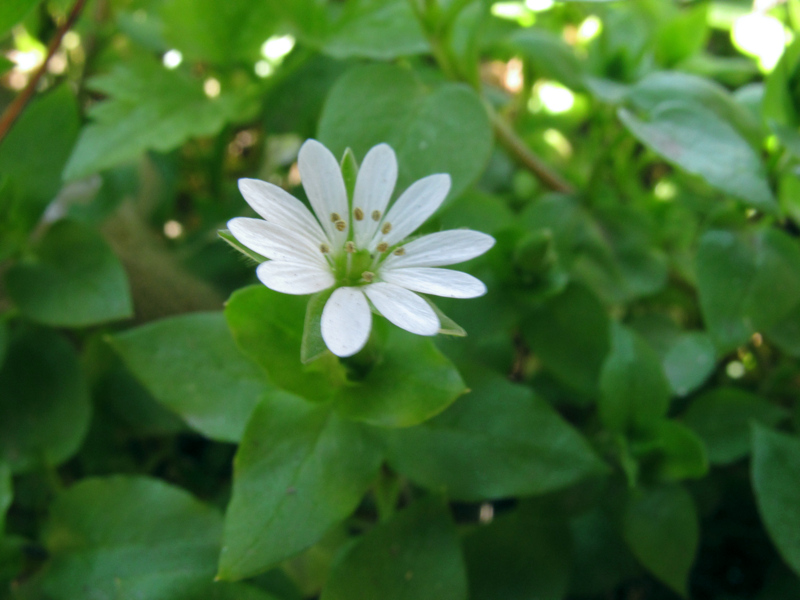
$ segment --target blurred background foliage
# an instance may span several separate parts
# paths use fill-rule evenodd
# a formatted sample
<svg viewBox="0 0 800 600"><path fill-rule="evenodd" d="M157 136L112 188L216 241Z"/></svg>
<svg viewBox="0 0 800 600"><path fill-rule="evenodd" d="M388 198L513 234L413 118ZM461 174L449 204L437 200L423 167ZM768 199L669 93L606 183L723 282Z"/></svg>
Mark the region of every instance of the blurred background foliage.
<svg viewBox="0 0 800 600"><path fill-rule="evenodd" d="M800 585L800 0L625 1L349 0L2 0L0 15L0 596L18 599L172 599L643 600L797 600ZM485 298L441 303L470 336L429 341L376 326L376 347L342 364L328 355L306 367L299 362L305 300L271 293L255 283L254 268L216 237L226 220L249 211L235 186L239 176L266 179L304 198L296 163L297 148L312 136L340 155L349 147L359 160L374 143L390 142L401 164L398 191L431 172L451 173L453 192L426 230L467 227L495 235L495 249L464 267L489 285Z"/></svg>

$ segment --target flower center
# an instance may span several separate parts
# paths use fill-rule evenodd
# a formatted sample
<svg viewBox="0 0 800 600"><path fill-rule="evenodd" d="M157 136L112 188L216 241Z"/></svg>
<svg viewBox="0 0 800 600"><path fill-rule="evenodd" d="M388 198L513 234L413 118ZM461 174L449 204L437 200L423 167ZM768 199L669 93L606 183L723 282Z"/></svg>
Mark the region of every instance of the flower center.
<svg viewBox="0 0 800 600"><path fill-rule="evenodd" d="M347 241L342 251L334 258L332 267L337 283L342 286L358 286L367 284L374 280L375 276L375 261L369 251L364 249L357 249L355 245L352 241Z"/></svg>

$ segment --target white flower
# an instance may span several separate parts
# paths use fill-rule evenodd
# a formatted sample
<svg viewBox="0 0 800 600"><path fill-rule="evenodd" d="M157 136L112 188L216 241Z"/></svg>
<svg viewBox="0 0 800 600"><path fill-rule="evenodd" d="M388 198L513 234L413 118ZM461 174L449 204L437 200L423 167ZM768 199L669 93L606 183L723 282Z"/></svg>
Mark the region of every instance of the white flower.
<svg viewBox="0 0 800 600"><path fill-rule="evenodd" d="M240 243L270 260L258 265L257 276L269 289L288 294L311 294L335 287L321 314L321 333L326 346L341 358L355 354L365 346L371 329L371 307L397 326L419 335L433 336L440 330L439 318L429 303L415 292L453 298L473 298L487 292L483 282L463 272L439 268L480 256L495 244L491 236L471 230L451 230L426 235L409 242L402 241L426 221L442 203L450 189L450 175L437 173L415 182L387 209L397 178L397 162L393 149L384 143L369 150L359 170L351 205L339 165L332 153L316 140L307 140L300 149L298 163L302 183L317 219L301 201L271 183L252 179L239 179L239 187L246 201L263 219L237 217L228 222L229 231Z"/></svg>

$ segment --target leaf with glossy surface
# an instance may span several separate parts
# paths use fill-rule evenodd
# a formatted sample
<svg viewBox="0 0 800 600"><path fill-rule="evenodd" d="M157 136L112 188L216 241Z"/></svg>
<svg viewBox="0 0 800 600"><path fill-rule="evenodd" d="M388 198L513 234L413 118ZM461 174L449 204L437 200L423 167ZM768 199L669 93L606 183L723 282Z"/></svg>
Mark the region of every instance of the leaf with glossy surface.
<svg viewBox="0 0 800 600"><path fill-rule="evenodd" d="M73 455L78 450L88 427L91 413L88 389L82 375L76 354L71 345L55 332L47 330L35 330L14 335L9 346L8 353L0 373L0 460L7 462L14 472L23 472L37 467L56 466Z"/></svg>
<svg viewBox="0 0 800 600"><path fill-rule="evenodd" d="M386 142L395 150L400 168L396 191L401 192L416 180L433 173L449 173L452 178L451 197L456 197L480 175L489 158L492 146L492 131L486 111L477 95L464 85L448 83L430 89L425 87L410 70L391 65L372 65L353 68L340 78L331 90L320 118L319 139L338 157L348 146L361 158L376 144Z"/></svg>
<svg viewBox="0 0 800 600"><path fill-rule="evenodd" d="M379 60L388 60L401 56L408 56L429 52L429 45L410 4L405 0L361 0L356 2L348 2L343 15L339 18L325 38L322 44L323 52L338 59L355 57Z"/></svg>
<svg viewBox="0 0 800 600"><path fill-rule="evenodd" d="M213 439L234 442L240 440L252 411L264 394L274 389L267 381L264 373L240 353L232 337L222 312L190 314L169 318L120 333L110 338L110 342L120 355L128 368L148 389L158 401L179 415L194 429Z"/></svg>
<svg viewBox="0 0 800 600"><path fill-rule="evenodd" d="M603 365L600 377L600 388L601 394L598 405L600 419L607 428L613 431L624 432L644 429L654 424L667 413L670 397L670 388L659 359L654 350L634 331L622 325L615 324L612 328L612 344L610 353Z"/></svg>
<svg viewBox="0 0 800 600"><path fill-rule="evenodd" d="M382 353L376 364L364 378L338 389L334 400L337 411L349 418L384 427L406 427L420 423L441 412L463 394L467 389L457 369L436 347L429 338L412 334L392 326L381 349Z"/></svg>
<svg viewBox="0 0 800 600"><path fill-rule="evenodd" d="M273 31L277 21L275 8L269 1L255 2L248 0L227 0L223 3L212 0L168 0L159 7L164 29L164 37L189 60L207 61L223 65L243 61L253 62L259 57L261 47Z"/></svg>
<svg viewBox="0 0 800 600"><path fill-rule="evenodd" d="M264 571L318 542L329 529L352 513L377 473L383 457L362 425L339 418L328 406L315 405L290 394L276 393L262 401L251 416L234 463L233 495L225 517L224 542L219 565L219 578L233 580L248 577Z"/></svg>
<svg viewBox="0 0 800 600"><path fill-rule="evenodd" d="M796 574L800 575L800 487L796 481L800 471L800 439L773 431L765 427L757 425L753 429L753 459L751 465L751 477L760 513L769 535L783 558Z"/></svg>
<svg viewBox="0 0 800 600"><path fill-rule="evenodd" d="M751 425L753 422L771 426L776 425L788 417L787 411L761 397L746 391L733 388L721 387L705 393L694 399L688 409L683 415L683 422L703 439L707 449L710 462L714 464L728 464L747 456L750 452Z"/></svg>
<svg viewBox="0 0 800 600"><path fill-rule="evenodd" d="M610 348L610 322L605 309L590 291L579 285L571 285L566 290L529 314L522 322L522 334L536 356L565 384L587 394L592 394L596 391L602 365Z"/></svg>
<svg viewBox="0 0 800 600"><path fill-rule="evenodd" d="M23 314L36 321L52 326L83 327L132 317L133 309L126 274L120 262L100 235L92 227L73 221L63 220L54 224L34 248L32 256L11 267L5 277L9 295Z"/></svg>
<svg viewBox="0 0 800 600"><path fill-rule="evenodd" d="M646 489L632 496L626 505L623 517L623 532L625 539L636 558L657 578L679 594L687 597L687 579L697 550L699 539L698 519L693 499L684 488L676 484L666 485Z"/></svg>
<svg viewBox="0 0 800 600"><path fill-rule="evenodd" d="M93 79L89 86L94 90L107 95L107 99L93 106L89 113L92 120L81 132L78 142L64 172L65 179L72 180L136 159L147 150L166 152L175 148L191 138L215 135L228 122L244 120L253 114L254 106L249 89L222 90L218 96L212 98L205 94L202 83L181 70L168 70L151 58L140 57L134 60L119 62L110 73ZM159 94L151 93L158 88Z"/></svg>
<svg viewBox="0 0 800 600"><path fill-rule="evenodd" d="M275 600L272 596L250 587L213 582L215 559L218 551L222 519L217 511L199 502L183 490L152 478L115 476L85 479L57 497L50 510L50 519L46 527L45 542L52 559L42 582L43 590L55 600L81 600L87 598L132 598L148 600L207 598L217 600Z"/></svg>
<svg viewBox="0 0 800 600"><path fill-rule="evenodd" d="M513 384L497 375L478 375L474 371L470 379L472 391L460 399L444 413L417 427L383 432L389 462L398 471L418 484L433 490L444 490L449 496L460 500L473 501L514 496L543 494L573 484L585 477L603 473L604 466L585 439L559 416L547 403L533 395L527 388Z"/></svg>
<svg viewBox="0 0 800 600"><path fill-rule="evenodd" d="M320 600L463 600L467 599L467 577L455 529L447 512L440 502L434 499L417 503L396 514L391 520L377 526L350 548L333 568Z"/></svg>
<svg viewBox="0 0 800 600"><path fill-rule="evenodd" d="M698 106L680 102L661 104L644 120L621 108L618 116L632 134L656 153L690 173L700 176L717 189L742 200L754 208L770 213L777 212L777 202L769 186L765 168L758 154L734 127L711 111Z"/></svg>
<svg viewBox="0 0 800 600"><path fill-rule="evenodd" d="M271 381L280 387L310 399L321 400L330 398L335 392L335 387L345 382L345 372L338 360L332 354L324 355L309 365L301 364L301 353L303 330L306 314L307 297L286 295L275 292L260 284L236 291L226 304L225 316L234 338L244 353L267 371Z"/></svg>
<svg viewBox="0 0 800 600"><path fill-rule="evenodd" d="M705 332L681 332L671 344L662 359L662 365L666 376L674 393L680 396L685 396L703 384L715 369L716 365L716 353L713 342Z"/></svg>

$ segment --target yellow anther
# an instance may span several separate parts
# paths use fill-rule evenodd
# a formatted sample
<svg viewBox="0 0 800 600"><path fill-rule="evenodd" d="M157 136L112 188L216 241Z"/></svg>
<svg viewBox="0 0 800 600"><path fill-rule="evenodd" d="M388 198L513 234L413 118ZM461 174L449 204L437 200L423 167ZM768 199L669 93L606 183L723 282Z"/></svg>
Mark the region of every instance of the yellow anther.
<svg viewBox="0 0 800 600"><path fill-rule="evenodd" d="M341 217L337 214L339 213L332 213L331 216L331 221L335 223L340 220L341 220Z"/></svg>
<svg viewBox="0 0 800 600"><path fill-rule="evenodd" d="M340 219L334 223L337 230L341 232L345 230L347 225L345 221Z"/></svg>
<svg viewBox="0 0 800 600"><path fill-rule="evenodd" d="M378 210L374 210L371 214L372 219L375 221L379 221L381 217L381 212Z"/></svg>
<svg viewBox="0 0 800 600"><path fill-rule="evenodd" d="M381 231L383 234L387 234L391 231L392 227L392 225L391 224L387 222L382 226Z"/></svg>
<svg viewBox="0 0 800 600"><path fill-rule="evenodd" d="M364 213L362 209L358 207L354 209L354 216L355 220L360 221L364 220Z"/></svg>
<svg viewBox="0 0 800 600"><path fill-rule="evenodd" d="M323 254L328 253L330 252L330 248L327 244L323 243L321 244L320 245L320 250Z"/></svg>
<svg viewBox="0 0 800 600"><path fill-rule="evenodd" d="M403 247L399 247L392 253L397 256L402 256L405 254L405 250Z"/></svg>
<svg viewBox="0 0 800 600"><path fill-rule="evenodd" d="M389 249L389 245L385 242L382 242L378 244L376 249L381 253L385 252Z"/></svg>
<svg viewBox="0 0 800 600"><path fill-rule="evenodd" d="M351 253L357 252L356 251L356 247L353 241L347 241L344 247L346 252Z"/></svg>
<svg viewBox="0 0 800 600"><path fill-rule="evenodd" d="M366 271L362 273L362 279L367 282L369 283L373 281L375 276L373 272L368 271Z"/></svg>

